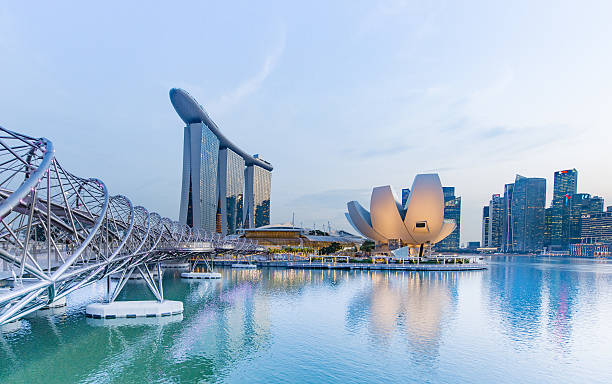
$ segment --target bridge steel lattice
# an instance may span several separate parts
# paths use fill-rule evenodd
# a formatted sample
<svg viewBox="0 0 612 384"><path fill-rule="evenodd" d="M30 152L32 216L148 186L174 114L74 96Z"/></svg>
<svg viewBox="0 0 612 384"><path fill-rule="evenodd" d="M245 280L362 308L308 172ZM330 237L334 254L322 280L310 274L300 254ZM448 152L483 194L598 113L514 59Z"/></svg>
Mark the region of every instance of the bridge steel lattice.
<svg viewBox="0 0 612 384"><path fill-rule="evenodd" d="M12 288L0 288L0 324L11 322L41 308L48 306L76 290L113 274L119 278L112 291L109 278L107 300L113 302L133 272L139 272L159 301L163 300L160 263L200 255L226 252L251 253L261 249L254 243L244 239L230 239L185 226L134 204L127 197L120 195L110 196L105 184L99 179L77 177L62 167L55 156L54 144L48 139L27 136L0 127L0 272L3 279L12 282ZM158 282L154 278L153 268L157 268Z"/></svg>

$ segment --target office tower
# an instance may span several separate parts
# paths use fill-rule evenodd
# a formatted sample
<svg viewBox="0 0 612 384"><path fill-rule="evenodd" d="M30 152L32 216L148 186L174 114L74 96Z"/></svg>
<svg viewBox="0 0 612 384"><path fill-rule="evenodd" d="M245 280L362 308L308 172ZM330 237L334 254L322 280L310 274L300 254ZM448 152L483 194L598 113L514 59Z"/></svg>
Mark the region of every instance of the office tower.
<svg viewBox="0 0 612 384"><path fill-rule="evenodd" d="M603 244L605 243L612 244L612 210L608 210L605 212L592 213L583 215L581 219L581 242L588 244Z"/></svg>
<svg viewBox="0 0 612 384"><path fill-rule="evenodd" d="M567 250L570 244L569 221L569 201L568 197L577 193L577 169L566 170L556 171L554 175L553 198L547 218L548 223L548 227L546 231L547 239L550 249L559 250Z"/></svg>
<svg viewBox="0 0 612 384"><path fill-rule="evenodd" d="M406 203L410 194L410 189L408 188L403 188L402 191L402 197L401 195L402 201L402 208L406 208Z"/></svg>
<svg viewBox="0 0 612 384"><path fill-rule="evenodd" d="M586 216L595 215L603 212L604 203L603 198L584 193L579 193L568 196L569 204L569 228L567 232L569 233L568 239L570 244L576 244L581 242L582 222L582 218Z"/></svg>
<svg viewBox="0 0 612 384"><path fill-rule="evenodd" d="M251 165L246 168L246 182L245 193L244 216L244 228L256 228L261 226L270 224L270 204L271 182L271 172L263 168L256 165Z"/></svg>
<svg viewBox="0 0 612 384"><path fill-rule="evenodd" d="M567 195L571 195L577 193L577 169L572 169L570 170L555 171L554 176L553 199L559 199Z"/></svg>
<svg viewBox="0 0 612 384"><path fill-rule="evenodd" d="M543 246L548 249L550 250L551 248L552 224L552 217L553 211L552 207L550 207L545 209L545 222L543 240Z"/></svg>
<svg viewBox="0 0 612 384"><path fill-rule="evenodd" d="M571 244L571 250L570 254L573 256L592 257L608 257L612 256L612 209L607 209L606 212L591 213L582 215L580 223L581 230L580 243Z"/></svg>
<svg viewBox="0 0 612 384"><path fill-rule="evenodd" d="M227 139L207 113L186 91L179 89L171 89L170 98L177 113L185 123L182 184L179 222L195 229L202 229L211 232L219 232L225 235L235 233L237 229L245 226L245 217L249 219L249 229L270 223L271 164L261 159L257 155L251 156Z"/></svg>
<svg viewBox="0 0 612 384"><path fill-rule="evenodd" d="M502 236L502 250L505 252L512 251L514 247L513 237L512 218L512 200L513 196L514 184L507 184L504 186L503 205L503 210L502 227L503 231Z"/></svg>
<svg viewBox="0 0 612 384"><path fill-rule="evenodd" d="M489 223L487 243L489 247L501 250L503 241L503 228L504 206L504 199L498 194L493 194L489 204Z"/></svg>
<svg viewBox="0 0 612 384"><path fill-rule="evenodd" d="M482 236L481 243L483 248L488 248L489 246L489 241L490 235L489 237L490 225L490 206L484 206L483 208L482 219Z"/></svg>
<svg viewBox="0 0 612 384"><path fill-rule="evenodd" d="M546 180L543 178L529 178L517 175L515 180L511 207L512 229L512 251L519 252L534 252L542 249L543 245L543 238L545 222L545 216Z"/></svg>
<svg viewBox="0 0 612 384"><path fill-rule="evenodd" d="M460 226L461 204L461 197L455 197L455 187L443 187L443 192L445 204L444 211L444 218L455 220L456 226L452 233L436 245L436 249L458 249L460 244Z"/></svg>

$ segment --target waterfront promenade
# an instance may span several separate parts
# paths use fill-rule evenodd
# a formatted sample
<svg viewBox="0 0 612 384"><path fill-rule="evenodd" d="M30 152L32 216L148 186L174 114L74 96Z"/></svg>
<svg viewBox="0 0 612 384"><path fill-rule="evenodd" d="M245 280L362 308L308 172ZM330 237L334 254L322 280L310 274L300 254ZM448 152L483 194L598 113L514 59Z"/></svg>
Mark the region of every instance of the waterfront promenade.
<svg viewBox="0 0 612 384"><path fill-rule="evenodd" d="M404 263L406 264L393 263L389 264L383 263L374 264L370 263L338 262L327 262L317 261L313 262L303 261L254 261L251 263L263 268L278 268L301 269L330 269L353 270L383 270L406 271L457 271L480 270L487 269L487 264L483 262L457 263L426 263L414 264ZM236 264L237 260L215 260L213 264L223 266L229 266Z"/></svg>

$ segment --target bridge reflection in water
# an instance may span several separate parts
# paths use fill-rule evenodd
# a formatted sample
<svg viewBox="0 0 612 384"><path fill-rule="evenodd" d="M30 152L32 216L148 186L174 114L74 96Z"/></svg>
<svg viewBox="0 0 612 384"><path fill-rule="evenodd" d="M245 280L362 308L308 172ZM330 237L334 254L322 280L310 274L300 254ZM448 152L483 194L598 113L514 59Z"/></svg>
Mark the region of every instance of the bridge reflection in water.
<svg viewBox="0 0 612 384"><path fill-rule="evenodd" d="M0 128L0 287L0 325L14 321L28 314L61 301L72 292L114 274L119 277L114 285L108 279L106 301L113 302L133 274L139 274L158 301L163 301L163 294L160 263L185 260L194 257L203 257L222 252L253 253L261 250L254 242L226 238L180 224L140 206L135 206L127 197L120 195L111 196L102 180L75 176L62 167L56 157L53 143L45 138L36 138Z"/></svg>

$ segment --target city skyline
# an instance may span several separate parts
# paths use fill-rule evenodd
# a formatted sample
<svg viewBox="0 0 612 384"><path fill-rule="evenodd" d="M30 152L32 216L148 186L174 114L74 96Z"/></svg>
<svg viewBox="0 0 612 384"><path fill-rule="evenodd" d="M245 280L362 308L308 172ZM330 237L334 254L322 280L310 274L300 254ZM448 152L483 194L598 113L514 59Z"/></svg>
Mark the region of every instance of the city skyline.
<svg viewBox="0 0 612 384"><path fill-rule="evenodd" d="M611 5L542 4L518 3L502 12L485 4L414 4L398 2L371 4L340 3L327 9L316 31L302 21L321 14L319 4L262 6L248 5L230 12L221 5L189 4L190 12L206 14L211 30L233 30L232 34L206 34L197 25L184 25L180 35L167 33L167 19L180 19L185 9L175 5L152 9L118 7L120 3L69 5L61 2L51 5L8 4L0 13L0 46L6 59L1 64L4 92L0 97L1 125L37 136L51 135L68 168L81 175L100 175L113 191L128 193L138 202L176 220L180 193L182 136L167 100L167 89L177 85L190 90L229 136L261 152L275 167L271 223L300 222L351 230L343 215L344 201L350 197L364 203L372 186L390 184L398 190L418 173L436 172L462 196L461 243L480 239L482 206L517 174L546 178L547 186L553 185L552 170L576 168L580 170L580 193L590 193L611 202L610 171L601 165L601 155L610 144L606 129L612 122L607 91L612 82L608 69L612 58L606 48L612 29L604 16L609 14ZM192 46L205 46L218 59L209 61L207 53L190 50ZM546 204L552 201L552 188L547 188ZM186 52L192 52L189 60L176 60ZM97 14L85 23L82 14ZM88 156L72 148L83 148L84 141Z"/></svg>
<svg viewBox="0 0 612 384"><path fill-rule="evenodd" d="M546 200L547 192L546 179L542 178L527 177L517 174L514 183L505 184L503 194L492 194L489 204L483 207L481 222L481 246L489 251L514 252L537 252L541 251L569 253L570 249L577 254L585 251L578 252L573 245L590 242L588 232L583 230L590 217L604 212L605 203L602 197L588 193L578 193L578 169L569 169L554 171L554 182L552 188L552 200L548 204ZM609 229L603 227L596 230L605 232ZM606 211L612 211L612 206L608 206Z"/></svg>

